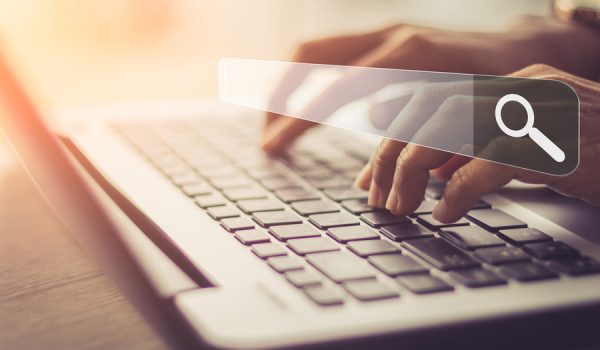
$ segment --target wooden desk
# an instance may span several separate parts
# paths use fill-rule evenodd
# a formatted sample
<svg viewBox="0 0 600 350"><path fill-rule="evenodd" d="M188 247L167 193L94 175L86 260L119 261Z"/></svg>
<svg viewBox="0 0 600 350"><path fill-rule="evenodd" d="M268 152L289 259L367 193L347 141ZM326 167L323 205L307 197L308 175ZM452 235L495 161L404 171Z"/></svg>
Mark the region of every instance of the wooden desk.
<svg viewBox="0 0 600 350"><path fill-rule="evenodd" d="M42 198L24 171L0 140L0 349L161 349L166 347L127 302L109 279L103 273L96 264L87 257Z"/></svg>

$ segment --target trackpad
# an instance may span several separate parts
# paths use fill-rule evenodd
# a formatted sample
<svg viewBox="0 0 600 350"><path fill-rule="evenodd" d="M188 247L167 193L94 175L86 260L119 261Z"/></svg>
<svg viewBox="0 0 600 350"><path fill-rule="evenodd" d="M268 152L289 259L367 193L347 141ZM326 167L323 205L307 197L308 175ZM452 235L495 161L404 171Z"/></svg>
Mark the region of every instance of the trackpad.
<svg viewBox="0 0 600 350"><path fill-rule="evenodd" d="M543 216L551 221L596 244L600 245L600 233L598 229L600 226L600 207L595 207L577 199L565 197L545 187L519 188L507 187L498 191L499 194L506 198L516 202L539 214L543 214Z"/></svg>

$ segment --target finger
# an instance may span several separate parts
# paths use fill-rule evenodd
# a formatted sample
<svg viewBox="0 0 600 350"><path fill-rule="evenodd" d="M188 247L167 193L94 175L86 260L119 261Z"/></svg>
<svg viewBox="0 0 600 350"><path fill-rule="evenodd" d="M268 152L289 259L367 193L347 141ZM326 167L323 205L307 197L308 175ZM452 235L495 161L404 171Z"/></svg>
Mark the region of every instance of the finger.
<svg viewBox="0 0 600 350"><path fill-rule="evenodd" d="M284 116L275 121L268 129L264 136L262 146L263 150L270 154L274 155L279 154L307 129L315 125L313 122L297 118Z"/></svg>
<svg viewBox="0 0 600 350"><path fill-rule="evenodd" d="M431 174L435 176L439 180L447 181L451 178L455 171L471 160L473 158L459 155L454 155L445 163L441 166L431 171Z"/></svg>
<svg viewBox="0 0 600 350"><path fill-rule="evenodd" d="M388 70L365 70L349 68L345 70L341 78L330 85L315 99L308 104L298 115L305 119L317 122L322 122L344 105L370 95L393 82L408 81L421 79L418 74L404 71L401 77L390 75ZM401 60L395 60L394 50L398 47L381 44L381 46L371 46L372 50L367 50L367 53L353 61L353 65L364 67L379 67L402 66L408 63ZM272 153L278 153L301 133L292 132L285 138L274 135L272 138L278 142L268 140L263 142ZM409 37L413 31L405 29L405 34ZM300 128L294 128L291 130L300 130ZM367 40L372 44L374 40ZM273 116L271 116L271 122L273 124Z"/></svg>
<svg viewBox="0 0 600 350"><path fill-rule="evenodd" d="M453 155L449 153L413 144L408 144L401 152L395 164L393 180L393 185L387 199L386 208L396 215L406 215L413 212L420 204L423 199L429 177L429 171L440 166L449 160Z"/></svg>
<svg viewBox="0 0 600 350"><path fill-rule="evenodd" d="M397 28L399 26L393 26L371 32L359 34L337 36L310 41L299 46L292 58L293 62L321 64L347 65L370 50L379 45L384 41L389 32ZM280 82L272 99L276 99L278 105L285 105L288 99L291 95L306 79L311 70L294 67L286 73ZM265 131L269 126L280 114L268 112L265 119Z"/></svg>
<svg viewBox="0 0 600 350"><path fill-rule="evenodd" d="M491 192L501 187L506 184L517 175L518 170L516 168L495 163L480 159L473 159L457 170L451 178L447 185L442 198L433 211L433 217L442 222L454 222L466 214L480 198L483 194Z"/></svg>
<svg viewBox="0 0 600 350"><path fill-rule="evenodd" d="M263 140L264 142L264 138L268 132L268 130L270 126L277 118L281 116L281 115L276 113L270 112L266 112L264 121L263 130Z"/></svg>
<svg viewBox="0 0 600 350"><path fill-rule="evenodd" d="M411 98L413 94L409 94L397 97L381 102L373 104L370 108L369 113L369 118L374 127L381 129L387 129L401 110L407 105Z"/></svg>
<svg viewBox="0 0 600 350"><path fill-rule="evenodd" d="M288 121L280 123L271 122L264 134L263 141L263 148L268 152L274 154L279 153L292 142L305 130L309 127L315 124L307 121L326 123L326 119L343 106L353 101L360 99L377 91L389 83L389 76L383 71L379 71L375 73L365 70L347 69L345 73L337 80L330 85L296 115L303 117L297 121ZM377 66L378 60L368 63L372 66ZM280 131L285 134L279 135Z"/></svg>
<svg viewBox="0 0 600 350"><path fill-rule="evenodd" d="M373 172L371 159L369 161L358 174L353 185L363 190L369 190Z"/></svg>
<svg viewBox="0 0 600 350"><path fill-rule="evenodd" d="M286 72L281 80L277 85L269 100L269 110L272 111L266 113L265 123L263 131L263 136L265 136L270 126L277 118L281 116L278 112L285 111L287 108L287 103L289 98L306 79L311 72L317 67L314 67L303 65L291 65L291 68ZM295 58L295 60L305 61L310 60L310 56L305 58Z"/></svg>
<svg viewBox="0 0 600 350"><path fill-rule="evenodd" d="M368 204L375 207L384 207L386 202L387 196L392 185L395 164L399 154L406 145L405 143L387 139L382 140L374 154L372 155L370 163L371 167L371 171L360 172L364 178L360 178L356 181L363 184L367 181L367 176L370 177L369 193Z"/></svg>

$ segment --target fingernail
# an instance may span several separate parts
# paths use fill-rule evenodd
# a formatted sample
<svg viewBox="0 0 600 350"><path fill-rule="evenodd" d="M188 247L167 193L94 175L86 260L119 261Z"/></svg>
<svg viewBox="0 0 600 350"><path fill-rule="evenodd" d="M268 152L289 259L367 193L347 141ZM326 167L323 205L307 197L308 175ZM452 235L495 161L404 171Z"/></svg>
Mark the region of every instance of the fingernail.
<svg viewBox="0 0 600 350"><path fill-rule="evenodd" d="M449 207L445 199L441 199L438 203L434 209L432 214L434 218L435 219L443 223L447 223L449 218Z"/></svg>
<svg viewBox="0 0 600 350"><path fill-rule="evenodd" d="M393 213L397 213L401 211L399 209L400 205L400 199L398 194L393 187L390 193L390 194L387 199L386 205L386 209L387 209Z"/></svg>
<svg viewBox="0 0 600 350"><path fill-rule="evenodd" d="M369 189L368 184L369 184L368 180L370 180L368 176L367 175L370 170L370 166L368 165L361 170L355 179L353 185L364 190L368 190Z"/></svg>
<svg viewBox="0 0 600 350"><path fill-rule="evenodd" d="M383 192L378 185L373 182L371 182L370 188L369 192L368 205L381 208L385 206L385 199L383 193Z"/></svg>

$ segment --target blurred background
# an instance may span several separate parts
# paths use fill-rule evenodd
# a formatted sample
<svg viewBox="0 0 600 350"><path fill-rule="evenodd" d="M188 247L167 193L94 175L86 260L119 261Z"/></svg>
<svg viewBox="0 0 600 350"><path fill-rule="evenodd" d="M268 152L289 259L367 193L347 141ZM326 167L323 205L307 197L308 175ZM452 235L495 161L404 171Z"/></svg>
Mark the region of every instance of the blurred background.
<svg viewBox="0 0 600 350"><path fill-rule="evenodd" d="M517 17L525 14L544 15L548 13L548 0L458 0L450 1L428 0L132 0L3 0L0 4L0 40L3 49L7 50L20 76L35 93L41 108L59 108L83 105L169 97L217 96L217 62L220 57L236 57L283 60L289 57L297 43L320 36L367 30L402 21L462 30L501 30Z"/></svg>

